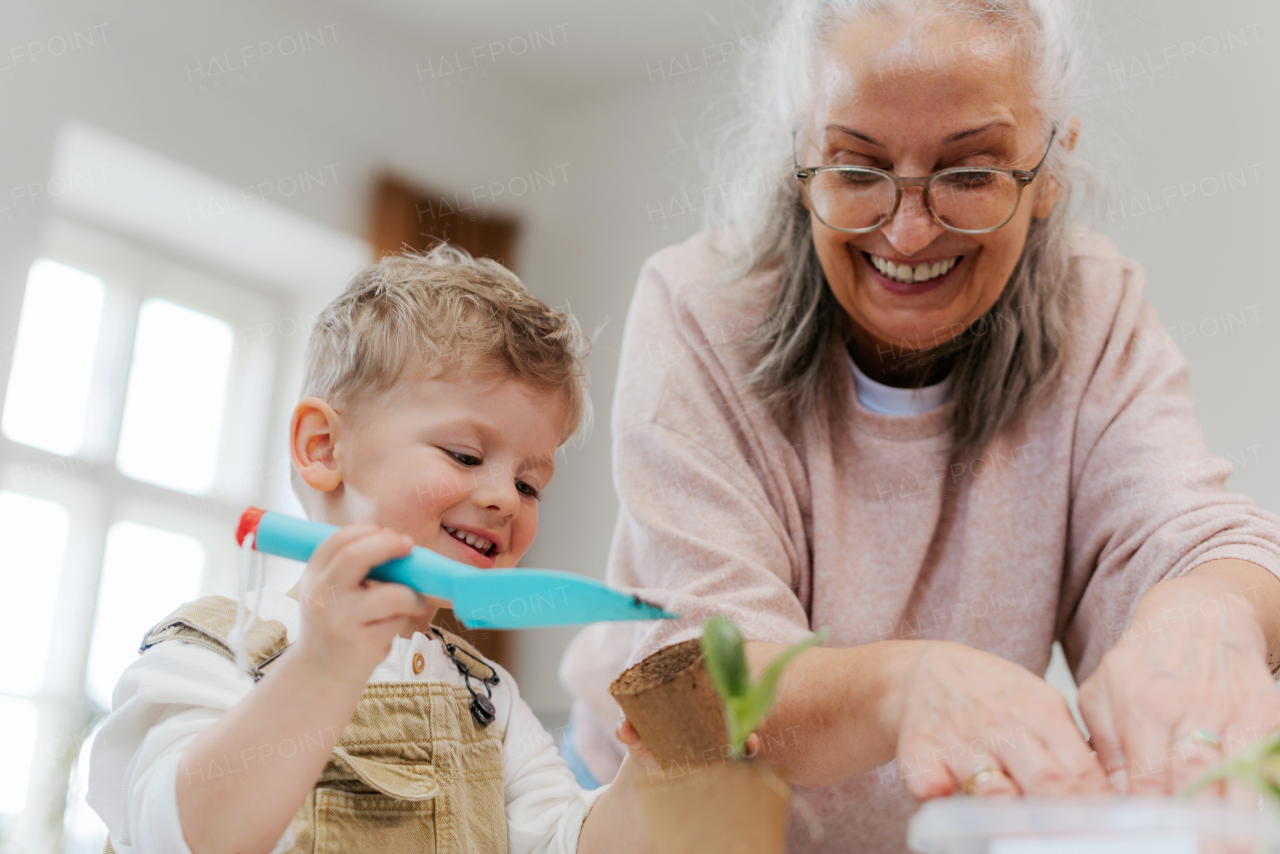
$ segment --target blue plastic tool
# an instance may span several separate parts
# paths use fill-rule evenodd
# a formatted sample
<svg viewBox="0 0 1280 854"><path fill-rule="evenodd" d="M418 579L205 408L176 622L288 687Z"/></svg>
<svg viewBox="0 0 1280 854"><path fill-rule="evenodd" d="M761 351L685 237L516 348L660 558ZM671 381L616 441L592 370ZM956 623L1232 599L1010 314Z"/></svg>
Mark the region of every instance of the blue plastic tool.
<svg viewBox="0 0 1280 854"><path fill-rule="evenodd" d="M409 555L375 567L368 576L374 580L402 583L426 595L451 601L455 615L471 628L511 629L620 620L672 619L678 617L655 605L590 579L570 573L538 569L480 570L416 545ZM250 532L255 532L254 548L260 552L306 562L318 545L339 529L335 526L301 519L284 514L250 508L242 515L237 533L238 543Z"/></svg>

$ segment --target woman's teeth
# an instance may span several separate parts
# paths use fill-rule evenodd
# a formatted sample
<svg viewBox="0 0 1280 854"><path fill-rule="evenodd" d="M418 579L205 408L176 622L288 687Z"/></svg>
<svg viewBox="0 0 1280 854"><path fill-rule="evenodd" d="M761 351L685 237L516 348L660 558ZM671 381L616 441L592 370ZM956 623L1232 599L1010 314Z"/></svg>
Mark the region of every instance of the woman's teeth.
<svg viewBox="0 0 1280 854"><path fill-rule="evenodd" d="M486 539L458 529L447 526L443 526L446 531L455 538L466 543L484 554L494 545L493 542Z"/></svg>
<svg viewBox="0 0 1280 854"><path fill-rule="evenodd" d="M958 256L942 261L912 266L907 264L897 264L879 256L872 255L868 253L871 263L885 276L901 283L917 283L927 281L949 272L963 256Z"/></svg>

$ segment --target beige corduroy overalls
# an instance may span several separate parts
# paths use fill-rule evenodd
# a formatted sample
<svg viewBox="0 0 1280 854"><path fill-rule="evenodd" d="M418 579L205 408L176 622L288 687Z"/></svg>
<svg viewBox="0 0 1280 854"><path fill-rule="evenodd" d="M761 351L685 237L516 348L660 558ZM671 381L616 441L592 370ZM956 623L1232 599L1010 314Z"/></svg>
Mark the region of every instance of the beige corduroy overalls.
<svg viewBox="0 0 1280 854"><path fill-rule="evenodd" d="M398 854L506 854L507 836L501 756L503 734L493 725L481 727L471 712L472 694L465 688L439 681L381 682L367 685L353 716L331 753L323 773L290 825L295 842L290 854ZM159 643L175 640L198 644L235 660L227 640L235 620L236 601L212 595L181 606L152 629L142 644L141 652ZM257 620L247 634L247 650L255 681L287 646L286 627L277 620ZM493 677L493 671L470 645L453 634L431 627L444 644L452 644L465 653L470 673L480 680ZM233 768L198 769L201 786L235 785ZM299 751L323 746L322 740L301 738L296 746ZM114 851L109 839L103 853ZM290 748L282 742L279 753Z"/></svg>

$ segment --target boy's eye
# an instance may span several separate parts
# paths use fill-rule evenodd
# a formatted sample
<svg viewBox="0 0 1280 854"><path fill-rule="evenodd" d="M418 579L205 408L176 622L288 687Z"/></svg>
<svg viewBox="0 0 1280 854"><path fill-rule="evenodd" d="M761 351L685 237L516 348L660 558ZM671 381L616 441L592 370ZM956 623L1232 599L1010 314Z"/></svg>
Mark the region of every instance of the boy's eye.
<svg viewBox="0 0 1280 854"><path fill-rule="evenodd" d="M535 487L523 481L516 481L517 490L522 494L536 499L540 499L540 493Z"/></svg>
<svg viewBox="0 0 1280 854"><path fill-rule="evenodd" d="M464 466L473 467L481 464L482 460L475 456L463 453L449 451L445 452Z"/></svg>

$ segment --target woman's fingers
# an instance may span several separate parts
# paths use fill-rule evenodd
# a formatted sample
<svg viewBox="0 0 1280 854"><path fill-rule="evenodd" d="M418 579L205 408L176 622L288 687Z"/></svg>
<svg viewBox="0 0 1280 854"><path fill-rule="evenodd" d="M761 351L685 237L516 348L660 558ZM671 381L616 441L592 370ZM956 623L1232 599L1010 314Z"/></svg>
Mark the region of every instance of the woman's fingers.
<svg viewBox="0 0 1280 854"><path fill-rule="evenodd" d="M974 770L973 776L964 782L969 784L966 788L962 782L965 793L975 797L1016 797L1023 794L1010 775L999 766L993 764Z"/></svg>
<svg viewBox="0 0 1280 854"><path fill-rule="evenodd" d="M1171 779L1169 775L1169 764L1172 759L1170 747L1174 740L1174 734L1154 720L1132 715L1123 730L1122 739L1128 790L1129 795L1158 795L1171 791Z"/></svg>
<svg viewBox="0 0 1280 854"><path fill-rule="evenodd" d="M1061 703L1061 716L1045 720L1045 727L1038 732L1042 744L1048 753L1058 759L1065 775L1065 781L1070 794L1112 794L1114 790L1109 780L1109 775L1098 755L1088 746L1076 725L1064 698Z"/></svg>
<svg viewBox="0 0 1280 854"><path fill-rule="evenodd" d="M1032 733L1029 727L1021 727L1022 731L1012 747L1002 749L999 753L999 758L1013 780L1024 794L1031 796L1065 796L1079 793L1079 771L1068 758L1047 748L1038 733ZM1077 737L1083 748L1083 738Z"/></svg>
<svg viewBox="0 0 1280 854"><path fill-rule="evenodd" d="M996 738L954 739L949 743L926 735L903 750L899 759L899 771L911 794L921 801L963 793L983 796L1019 794L1019 790L1011 777L1006 774L1002 760L987 745L989 741L994 742Z"/></svg>
<svg viewBox="0 0 1280 854"><path fill-rule="evenodd" d="M917 770L912 770L903 774L903 778L910 793L919 801L926 801L942 797L948 797L959 791L959 784L956 779L946 767L927 767Z"/></svg>
<svg viewBox="0 0 1280 854"><path fill-rule="evenodd" d="M1105 771L1084 741L1061 694L1023 667L993 655L956 644L938 642L928 648L915 669L899 739L899 769L909 789L920 800L947 795L966 789L977 795L1016 794L1057 795L1109 792Z"/></svg>
<svg viewBox="0 0 1280 854"><path fill-rule="evenodd" d="M1080 688L1078 694L1078 708L1090 735L1089 743L1097 755L1098 761L1108 776L1113 788L1119 788L1126 779L1124 753L1113 715L1112 706L1104 685L1099 678L1090 677Z"/></svg>

